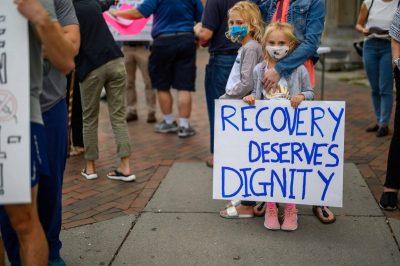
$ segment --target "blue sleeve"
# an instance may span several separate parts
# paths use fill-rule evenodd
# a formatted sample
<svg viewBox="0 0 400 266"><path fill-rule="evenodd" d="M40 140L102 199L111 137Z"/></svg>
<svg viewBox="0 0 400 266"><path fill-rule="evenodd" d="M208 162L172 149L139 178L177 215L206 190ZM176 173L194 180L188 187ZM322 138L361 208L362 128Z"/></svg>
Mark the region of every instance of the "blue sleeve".
<svg viewBox="0 0 400 266"><path fill-rule="evenodd" d="M324 0L313 0L310 7L310 11L307 17L305 29L304 40L291 54L279 62L275 67L276 71L283 77L287 77L299 66L303 64L310 58L315 54L319 46L321 37L324 29L325 15L325 4Z"/></svg>
<svg viewBox="0 0 400 266"><path fill-rule="evenodd" d="M195 9L196 7L195 14L195 20L196 22L200 22L202 19L203 9L203 5L201 1L199 0L195 0L196 4L195 2Z"/></svg>
<svg viewBox="0 0 400 266"><path fill-rule="evenodd" d="M218 1L216 0L207 0L203 15L202 22L202 26L214 32L215 31L219 28L222 23L221 17L219 13Z"/></svg>
<svg viewBox="0 0 400 266"><path fill-rule="evenodd" d="M158 6L158 0L145 0L141 5L137 7L137 10L146 18L150 17L156 10Z"/></svg>

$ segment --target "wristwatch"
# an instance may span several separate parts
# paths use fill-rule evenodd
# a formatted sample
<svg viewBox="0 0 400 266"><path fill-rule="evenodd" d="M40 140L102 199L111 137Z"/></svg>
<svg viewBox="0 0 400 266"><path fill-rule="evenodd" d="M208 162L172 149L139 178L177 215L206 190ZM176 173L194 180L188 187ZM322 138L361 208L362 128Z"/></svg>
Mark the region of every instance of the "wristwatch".
<svg viewBox="0 0 400 266"><path fill-rule="evenodd" d="M397 67L400 71L400 58L396 58L398 59L394 59L393 62L394 65L397 66Z"/></svg>

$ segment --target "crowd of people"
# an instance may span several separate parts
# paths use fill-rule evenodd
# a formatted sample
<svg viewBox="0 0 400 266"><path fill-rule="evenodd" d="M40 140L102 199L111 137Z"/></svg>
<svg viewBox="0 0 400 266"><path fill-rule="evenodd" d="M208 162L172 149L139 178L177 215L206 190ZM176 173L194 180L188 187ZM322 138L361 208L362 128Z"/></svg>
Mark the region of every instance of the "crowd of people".
<svg viewBox="0 0 400 266"><path fill-rule="evenodd" d="M138 120L135 78L137 66L141 71L145 85L148 123L156 123L156 95L164 119L153 128L158 133L175 133L182 138L192 137L197 133L190 123L192 104L192 94L195 90L196 68L196 42L208 48L210 55L206 70L205 83L206 99L210 128L210 156L205 163L213 168L214 126L214 100L219 99L238 99L252 105L257 100L270 100L289 99L294 109L303 101L314 99L315 65L318 60L317 50L324 30L325 0L207 0L205 4L198 0L146 0L137 7L123 11L109 8L119 2L112 0L14 0L16 7L29 21L31 129L32 186L32 204L1 206L0 215L1 234L11 265L66 265L60 255L61 245L60 241L63 174L68 154L77 155L83 153L86 162L81 174L89 181L98 178L95 163L99 157L98 126L101 92L105 91L120 164L106 175L109 179L130 182L135 180L129 159L132 149L126 122ZM377 132L378 137L387 135L393 99L393 64L397 91L394 130L389 155L387 178L380 205L383 209L393 210L397 208L397 196L400 185L399 171L400 147L400 11L397 0L365 0L356 28L365 35L364 60L372 89L372 96L377 122L368 132ZM224 218L248 218L264 215L266 229L292 231L299 227L296 204L285 204L283 221L279 220L279 206L274 202L262 203L232 200L220 214ZM103 17L103 12L109 10L112 17L132 20L154 16L151 42L125 42L120 45L116 43ZM313 212L321 222L327 224L335 222L335 214L326 206L313 206ZM171 88L178 90L178 119L172 114L173 100ZM71 130L73 149L69 149L69 130Z"/></svg>

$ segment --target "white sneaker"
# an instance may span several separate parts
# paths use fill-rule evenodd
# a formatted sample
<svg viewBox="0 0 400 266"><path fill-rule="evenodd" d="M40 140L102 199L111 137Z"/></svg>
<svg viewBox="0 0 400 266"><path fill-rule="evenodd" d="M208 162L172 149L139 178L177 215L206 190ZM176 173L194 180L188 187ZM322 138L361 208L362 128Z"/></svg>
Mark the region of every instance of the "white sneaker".
<svg viewBox="0 0 400 266"><path fill-rule="evenodd" d="M87 180L91 180L99 178L98 177L97 173L88 174L86 173L86 169L84 169L81 171L81 175L87 179Z"/></svg>

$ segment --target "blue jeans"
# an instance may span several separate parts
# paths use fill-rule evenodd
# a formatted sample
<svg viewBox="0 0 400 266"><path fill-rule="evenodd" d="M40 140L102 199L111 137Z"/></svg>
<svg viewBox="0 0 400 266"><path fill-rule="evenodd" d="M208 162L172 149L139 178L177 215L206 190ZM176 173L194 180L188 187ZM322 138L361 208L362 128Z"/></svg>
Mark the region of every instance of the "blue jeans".
<svg viewBox="0 0 400 266"><path fill-rule="evenodd" d="M60 258L61 242L59 238L61 229L62 215L62 189L63 177L67 155L68 141L67 118L67 109L65 100L63 100L43 114L43 118L45 127L48 146L47 151L50 169L50 176L40 176L39 180L38 195L38 209L39 217L49 245L49 260L56 260ZM16 233L11 226L8 217L1 215L1 231L8 257L12 266L17 266L21 265L19 253L19 245Z"/></svg>
<svg viewBox="0 0 400 266"><path fill-rule="evenodd" d="M364 42L364 62L365 68L372 91L372 100L377 121L378 126L389 126L393 103L393 80L391 48L391 43L389 40L377 39L371 39Z"/></svg>
<svg viewBox="0 0 400 266"><path fill-rule="evenodd" d="M210 148L212 154L214 151L214 122L215 100L217 99L225 93L225 88L233 65L237 56L235 55L211 55L209 61L208 65L206 66L205 83L206 97L208 113L209 117L210 129Z"/></svg>

